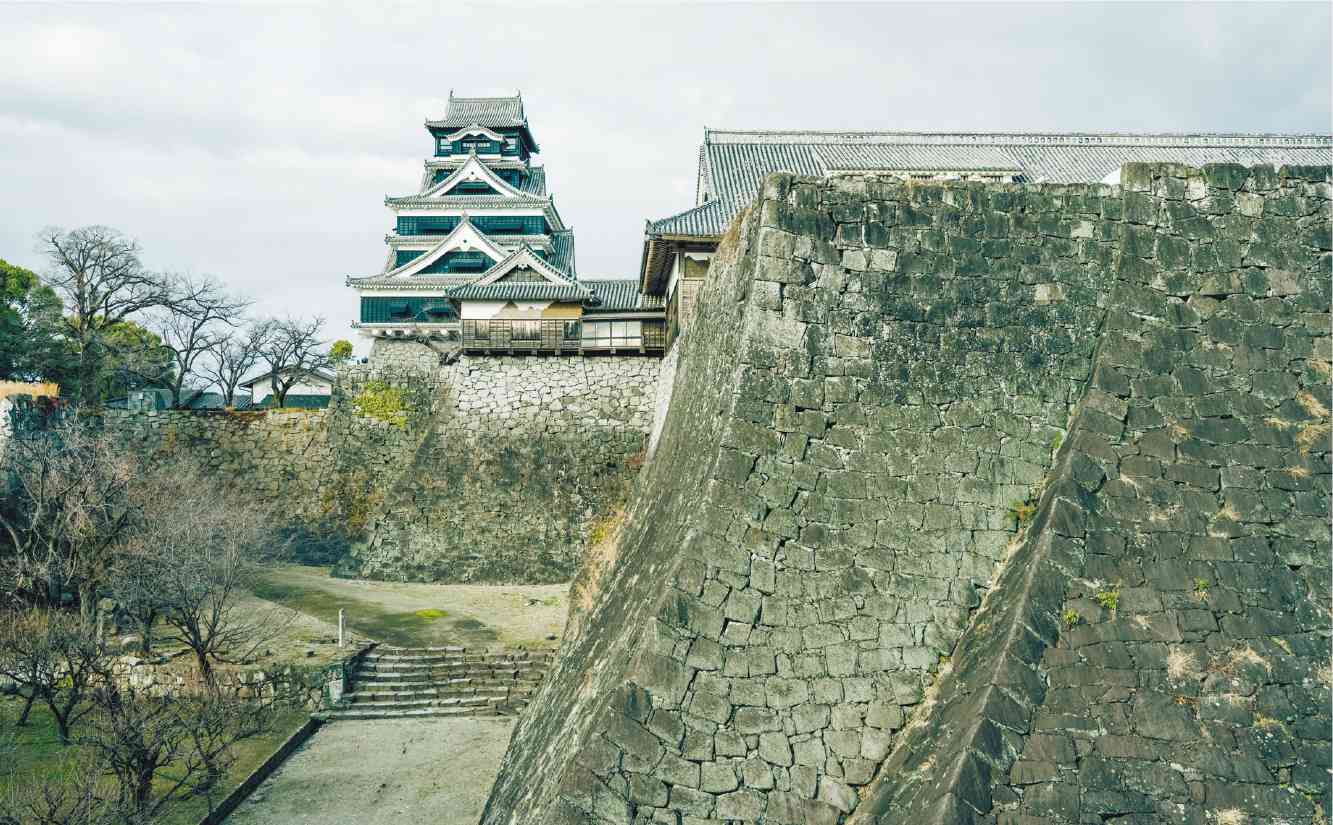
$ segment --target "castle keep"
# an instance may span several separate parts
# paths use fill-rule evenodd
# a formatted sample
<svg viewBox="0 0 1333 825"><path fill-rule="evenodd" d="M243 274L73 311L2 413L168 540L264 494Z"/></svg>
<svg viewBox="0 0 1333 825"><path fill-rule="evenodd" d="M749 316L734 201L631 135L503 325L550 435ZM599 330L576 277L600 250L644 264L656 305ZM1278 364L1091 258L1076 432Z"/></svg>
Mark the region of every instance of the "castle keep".
<svg viewBox="0 0 1333 825"><path fill-rule="evenodd" d="M539 148L528 123L521 98L462 98L451 95L443 118L425 122L434 144L417 193L384 200L396 217L382 273L347 279L360 298L359 331L379 340L431 337L457 341L469 353L510 353L661 352L665 344L660 297L640 294L631 280L590 280L577 277L573 230L564 223L547 188L546 168L532 161Z"/></svg>

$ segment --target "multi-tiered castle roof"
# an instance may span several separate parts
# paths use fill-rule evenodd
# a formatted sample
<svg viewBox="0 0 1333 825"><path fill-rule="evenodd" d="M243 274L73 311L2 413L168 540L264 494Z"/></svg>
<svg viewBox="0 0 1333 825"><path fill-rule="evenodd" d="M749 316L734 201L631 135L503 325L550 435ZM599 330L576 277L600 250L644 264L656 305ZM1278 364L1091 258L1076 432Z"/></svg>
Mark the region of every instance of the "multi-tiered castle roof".
<svg viewBox="0 0 1333 825"><path fill-rule="evenodd" d="M586 330L573 319L621 313L614 321L641 321L633 313L661 311L661 299L651 298L647 308L631 281L587 281L577 278L573 230L565 224L547 188L545 168L532 162L539 148L527 120L521 97L459 98L451 94L444 117L424 122L434 144L433 155L425 160L421 181L416 193L386 197L385 204L395 215L394 229L385 239L388 251L381 273L347 279L360 296L360 330L377 337L461 329L464 342L488 350L498 331L506 349L582 349ZM533 334L541 336L531 347L516 343ZM601 328L592 328L599 341Z"/></svg>

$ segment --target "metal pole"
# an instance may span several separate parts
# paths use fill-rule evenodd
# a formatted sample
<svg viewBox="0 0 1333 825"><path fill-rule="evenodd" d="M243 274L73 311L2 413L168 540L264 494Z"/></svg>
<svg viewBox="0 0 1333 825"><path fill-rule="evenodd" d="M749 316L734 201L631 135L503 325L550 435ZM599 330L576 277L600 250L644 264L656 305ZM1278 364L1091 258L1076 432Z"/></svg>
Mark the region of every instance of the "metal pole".
<svg viewBox="0 0 1333 825"><path fill-rule="evenodd" d="M340 649L344 646L345 610L340 608L338 612L338 645Z"/></svg>

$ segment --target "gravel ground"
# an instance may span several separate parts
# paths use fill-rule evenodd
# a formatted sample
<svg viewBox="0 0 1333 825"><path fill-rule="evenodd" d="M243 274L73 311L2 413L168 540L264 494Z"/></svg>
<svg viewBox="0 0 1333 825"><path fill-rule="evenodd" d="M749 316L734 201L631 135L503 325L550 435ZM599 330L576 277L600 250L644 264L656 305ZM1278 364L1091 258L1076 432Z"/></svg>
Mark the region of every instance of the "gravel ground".
<svg viewBox="0 0 1333 825"><path fill-rule="evenodd" d="M476 825L510 737L513 720L492 718L434 719L412 720L336 721L323 727L226 820L226 825L395 825L418 823L437 825Z"/></svg>

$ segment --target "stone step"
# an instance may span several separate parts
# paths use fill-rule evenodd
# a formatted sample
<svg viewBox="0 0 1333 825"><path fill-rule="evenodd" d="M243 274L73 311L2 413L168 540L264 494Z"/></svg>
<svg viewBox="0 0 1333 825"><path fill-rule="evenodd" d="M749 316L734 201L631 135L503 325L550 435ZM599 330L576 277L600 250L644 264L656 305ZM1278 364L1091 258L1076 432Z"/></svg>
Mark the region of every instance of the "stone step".
<svg viewBox="0 0 1333 825"><path fill-rule="evenodd" d="M539 683L542 679L540 674L491 673L445 674L385 672L383 673L357 673L352 676L353 685L369 685L398 682L434 683L441 684L460 683L464 681L504 683L526 682Z"/></svg>
<svg viewBox="0 0 1333 825"><path fill-rule="evenodd" d="M494 660L471 662L444 660L435 661L423 659L424 660L365 660L355 663L358 668L377 670L388 669L512 669L534 668L545 670L550 666L546 663L527 660Z"/></svg>
<svg viewBox="0 0 1333 825"><path fill-rule="evenodd" d="M427 690L440 683L427 680L388 680L384 681L354 682L349 694L358 692L379 691ZM532 680L512 680L508 681L493 683L493 687L504 687L513 690L519 689L531 692L535 692L540 686L540 681ZM478 687L484 687L489 685L482 684ZM452 689L446 686L442 689Z"/></svg>
<svg viewBox="0 0 1333 825"><path fill-rule="evenodd" d="M525 692L491 688L469 692L434 691L427 690L417 691L373 691L363 692L357 691L346 694L347 699L352 702L433 701L473 700L477 698L508 697Z"/></svg>
<svg viewBox="0 0 1333 825"><path fill-rule="evenodd" d="M506 704L510 697L506 694L482 694L471 696L440 698L398 699L383 701L358 701L355 694L351 695L351 707L361 709L378 709L434 707L462 707L485 706Z"/></svg>
<svg viewBox="0 0 1333 825"><path fill-rule="evenodd" d="M354 683L348 692L401 692L405 691L420 692L424 691L437 692L475 692L479 690L522 690L535 691L541 684L537 681L467 679L429 682L413 681L389 681Z"/></svg>
<svg viewBox="0 0 1333 825"><path fill-rule="evenodd" d="M409 719L431 717L490 717L513 716L515 711L490 707L462 708L429 707L409 710L394 710L376 709L364 710L342 709L329 712L330 719L367 720L390 719Z"/></svg>
<svg viewBox="0 0 1333 825"><path fill-rule="evenodd" d="M423 681L444 683L463 679L496 681L501 682L530 681L541 682L543 675L539 672L518 672L512 671L490 672L470 672L466 671L447 673L399 671L367 672L359 671L352 674L352 683L372 683L390 681Z"/></svg>

